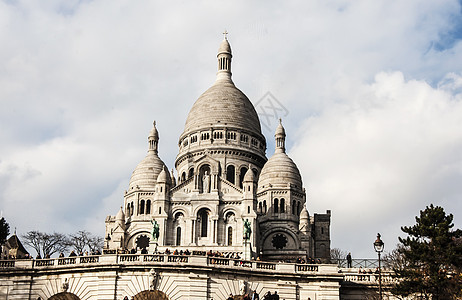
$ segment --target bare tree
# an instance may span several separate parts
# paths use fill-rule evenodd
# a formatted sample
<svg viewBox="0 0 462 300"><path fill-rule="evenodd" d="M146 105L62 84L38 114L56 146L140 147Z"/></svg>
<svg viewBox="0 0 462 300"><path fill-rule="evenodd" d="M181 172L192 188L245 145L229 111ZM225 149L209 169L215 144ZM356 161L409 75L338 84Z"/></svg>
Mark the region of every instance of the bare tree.
<svg viewBox="0 0 462 300"><path fill-rule="evenodd" d="M78 253L83 253L83 252L88 244L89 236L91 235L89 232L82 230L74 234L70 234L69 240L70 244L71 247Z"/></svg>
<svg viewBox="0 0 462 300"><path fill-rule="evenodd" d="M336 261L341 260L345 260L347 255L347 252L338 248L332 248L330 251L330 256L331 260Z"/></svg>
<svg viewBox="0 0 462 300"><path fill-rule="evenodd" d="M38 231L30 231L22 236L24 243L35 250L37 254L43 257L47 257L52 255L57 252L63 252L67 250L69 246L69 242L67 236L63 234L54 232L56 233L51 234L45 233Z"/></svg>
<svg viewBox="0 0 462 300"><path fill-rule="evenodd" d="M89 245L89 249L93 252L97 252L95 251L102 249L104 244L104 238L100 236L92 236L89 240L88 247Z"/></svg>
<svg viewBox="0 0 462 300"><path fill-rule="evenodd" d="M82 230L70 235L70 246L78 253L82 253L86 250L93 252L102 248L103 246L104 239L102 237L93 235L89 232L84 230Z"/></svg>

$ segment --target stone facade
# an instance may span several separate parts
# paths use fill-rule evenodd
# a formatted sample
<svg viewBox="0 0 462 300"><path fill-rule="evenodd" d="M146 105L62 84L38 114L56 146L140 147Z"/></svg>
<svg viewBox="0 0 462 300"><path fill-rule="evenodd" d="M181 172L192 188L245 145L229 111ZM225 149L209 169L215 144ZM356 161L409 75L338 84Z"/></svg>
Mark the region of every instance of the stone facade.
<svg viewBox="0 0 462 300"><path fill-rule="evenodd" d="M276 149L272 157L266 158L266 140L261 131L260 122L254 107L246 95L236 88L231 78L231 64L232 54L229 42L225 37L218 50L218 71L215 83L201 95L191 108L178 143L179 151L175 163L177 177L169 171L158 155L159 134L155 123L148 137L148 153L134 170L120 210L116 216L108 216L106 220L106 251L110 252L119 249L142 249L163 251L173 248L194 251L217 251L250 259L259 257L264 260L294 260L298 258L327 260L330 253L330 213L309 215L306 205L306 194L298 168L285 151L285 131L280 121L275 134ZM243 238L244 221L249 221L251 232L247 240ZM153 221L160 227L158 237L155 242L152 235Z"/></svg>
<svg viewBox="0 0 462 300"><path fill-rule="evenodd" d="M71 300L130 299L180 299L225 300L230 295L258 292L261 300L264 294L277 292L282 300L321 299L376 299L378 286L376 274L358 274L358 269L342 269L332 264L322 264L330 255L330 213L309 215L307 208L306 194L298 168L286 153L285 144L286 133L280 121L275 133L275 152L268 160L265 155L266 144L255 109L247 97L235 87L231 79L231 48L226 38L219 47L217 80L194 104L187 118L184 131L179 138L179 151L175 163L176 175L168 170L158 155L159 134L155 123L148 136L148 153L134 170L122 206L116 215L106 217L106 237L103 255L40 259L0 260L0 299L16 300L29 299ZM295 258L318 258L317 264L294 263ZM166 252L167 248L192 252L184 255ZM383 274L382 278L385 286L393 280L390 274ZM223 255L205 255L209 251L219 252ZM138 249L137 253L127 254L125 250Z"/></svg>

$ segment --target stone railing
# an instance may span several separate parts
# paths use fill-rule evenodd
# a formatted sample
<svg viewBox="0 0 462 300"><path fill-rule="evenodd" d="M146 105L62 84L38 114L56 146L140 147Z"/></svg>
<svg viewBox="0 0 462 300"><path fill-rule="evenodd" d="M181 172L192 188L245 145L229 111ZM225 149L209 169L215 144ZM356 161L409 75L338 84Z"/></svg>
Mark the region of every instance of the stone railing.
<svg viewBox="0 0 462 300"><path fill-rule="evenodd" d="M7 269L42 269L61 268L77 266L81 266L90 267L108 265L122 265L126 266L135 265L178 265L187 266L195 268L199 267L244 269L267 273L270 272L289 273L312 274L321 273L338 274L338 268L334 265L321 265L305 264L283 263L256 261L251 261L233 258L228 258L208 256L184 255L156 254L116 254L112 255L84 256L44 259L4 260L0 262L0 271Z"/></svg>
<svg viewBox="0 0 462 300"><path fill-rule="evenodd" d="M301 272L299 271L306 272L318 272L318 265L313 265L301 264L297 264L296 267L296 271Z"/></svg>
<svg viewBox="0 0 462 300"><path fill-rule="evenodd" d="M276 263L259 262L256 263L256 268L259 269L272 270L276 270Z"/></svg>
<svg viewBox="0 0 462 300"><path fill-rule="evenodd" d="M348 274L344 274L344 281L355 282L372 283L377 282L378 284L379 278L379 274L356 274L346 273ZM382 283L391 283L395 281L395 280L390 272L382 272L381 277Z"/></svg>
<svg viewBox="0 0 462 300"><path fill-rule="evenodd" d="M352 259L352 265L351 263L352 268L360 268L358 267L369 269L374 269L378 267L378 259ZM347 268L347 260L345 259L334 259L333 258L332 263L337 265L340 268ZM383 260L382 261L382 268L387 266L388 262L389 261Z"/></svg>

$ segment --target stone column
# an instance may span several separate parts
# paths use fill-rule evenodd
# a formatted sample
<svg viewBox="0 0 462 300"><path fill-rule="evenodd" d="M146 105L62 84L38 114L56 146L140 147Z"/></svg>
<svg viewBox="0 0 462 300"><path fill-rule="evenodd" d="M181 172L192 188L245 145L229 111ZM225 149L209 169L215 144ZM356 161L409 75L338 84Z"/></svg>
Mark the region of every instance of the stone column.
<svg viewBox="0 0 462 300"><path fill-rule="evenodd" d="M191 227L192 225L191 232L191 243L192 245L196 245L195 239L196 231L195 233L196 229L196 221L195 219L191 219Z"/></svg>

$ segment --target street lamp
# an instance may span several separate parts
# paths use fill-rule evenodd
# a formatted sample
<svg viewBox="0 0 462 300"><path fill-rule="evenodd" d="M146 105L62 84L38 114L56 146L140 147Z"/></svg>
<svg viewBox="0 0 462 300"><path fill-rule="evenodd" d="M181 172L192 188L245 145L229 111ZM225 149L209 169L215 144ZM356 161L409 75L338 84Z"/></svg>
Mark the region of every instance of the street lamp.
<svg viewBox="0 0 462 300"><path fill-rule="evenodd" d="M382 240L380 239L381 235L378 232L376 241L373 243L375 251L378 253L378 261L379 265L378 269L379 273L379 299L382 300L382 294L381 275L381 259L380 255L384 248L384 244Z"/></svg>

